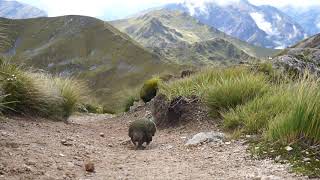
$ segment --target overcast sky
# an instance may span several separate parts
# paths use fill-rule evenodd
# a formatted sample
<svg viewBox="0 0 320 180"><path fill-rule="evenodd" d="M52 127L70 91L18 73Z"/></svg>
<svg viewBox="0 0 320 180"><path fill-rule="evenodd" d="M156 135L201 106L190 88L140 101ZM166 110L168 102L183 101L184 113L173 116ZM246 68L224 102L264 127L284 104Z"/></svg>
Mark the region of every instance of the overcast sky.
<svg viewBox="0 0 320 180"><path fill-rule="evenodd" d="M181 2L185 0L17 0L19 1L33 5L46 11L51 16L70 15L68 14L80 15L84 15L96 17L108 17L108 19L121 18L138 12L145 9L162 5L167 3L174 2ZM249 0L252 4L258 5L267 4L279 7L279 6L292 5L298 7L320 5L320 0ZM237 1L235 0L188 0L190 1L194 1L198 3L202 1Z"/></svg>

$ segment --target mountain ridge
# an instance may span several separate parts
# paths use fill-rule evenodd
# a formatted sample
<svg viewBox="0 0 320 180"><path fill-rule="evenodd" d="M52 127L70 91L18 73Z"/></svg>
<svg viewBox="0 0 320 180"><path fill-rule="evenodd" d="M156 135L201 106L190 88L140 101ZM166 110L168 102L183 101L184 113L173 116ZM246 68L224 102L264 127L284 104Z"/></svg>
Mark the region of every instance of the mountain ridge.
<svg viewBox="0 0 320 180"><path fill-rule="evenodd" d="M24 19L42 17L46 17L48 16L46 12L35 7L27 4L16 1L14 1L0 0L0 17L8 18L13 19Z"/></svg>
<svg viewBox="0 0 320 180"><path fill-rule="evenodd" d="M175 59L184 59L182 63L187 61L190 56L185 57L178 55L182 53L182 48L186 49L183 51L189 51L194 53L199 56L198 60L207 62L214 61L214 57L207 56L207 58L203 58L203 54L196 51L193 47L196 43L209 41L216 39L224 39L223 44L230 44L225 47L231 47L231 44L240 50L238 55L251 59L253 57L264 57L273 53L273 50L256 47L232 37L212 27L210 27L200 22L186 13L185 12L162 9L161 10L149 11L148 13L141 16L136 16L132 18L115 21L110 22L117 28L126 33L145 47L157 52L168 59L174 60ZM225 60L238 58L239 56L232 56L232 52L230 56L224 53L224 58ZM216 57L221 60L221 55ZM244 52L248 55L243 56ZM216 49L208 49L212 51ZM198 57L192 57L196 59Z"/></svg>
<svg viewBox="0 0 320 180"><path fill-rule="evenodd" d="M181 3L174 3L164 6L164 8L174 10L180 10L188 13L203 23L216 28L232 36L255 45L272 48L282 48L291 45L305 37L305 33L300 25L296 23L289 17L285 15L279 10L271 6L255 6L246 1L242 0L238 2L223 5L213 2L206 2L200 5L195 5L188 1Z"/></svg>

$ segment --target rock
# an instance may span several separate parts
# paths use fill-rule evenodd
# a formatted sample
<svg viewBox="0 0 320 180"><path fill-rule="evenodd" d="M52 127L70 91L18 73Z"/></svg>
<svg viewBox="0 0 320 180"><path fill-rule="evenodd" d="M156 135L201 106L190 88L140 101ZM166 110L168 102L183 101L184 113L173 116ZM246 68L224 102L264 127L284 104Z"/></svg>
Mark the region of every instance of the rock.
<svg viewBox="0 0 320 180"><path fill-rule="evenodd" d="M131 140L127 140L120 142L120 145L127 145L131 144Z"/></svg>
<svg viewBox="0 0 320 180"><path fill-rule="evenodd" d="M70 162L68 162L67 165L68 168L73 168L74 167L74 163Z"/></svg>
<svg viewBox="0 0 320 180"><path fill-rule="evenodd" d="M289 71L290 72L294 72L298 74L304 74L305 70L307 70L311 73L317 75L319 78L320 74L320 69L318 66L320 59L320 50L316 49L313 50L309 49L306 53L304 49L297 48L293 48L288 51L286 55L284 55L277 57L273 60L272 61L275 68L285 72Z"/></svg>
<svg viewBox="0 0 320 180"><path fill-rule="evenodd" d="M173 146L171 145L164 145L164 148L162 149L169 150L173 148Z"/></svg>
<svg viewBox="0 0 320 180"><path fill-rule="evenodd" d="M277 162L279 162L281 159L281 155L280 155L276 157L275 160Z"/></svg>
<svg viewBox="0 0 320 180"><path fill-rule="evenodd" d="M310 162L312 160L309 158L304 158L303 161L306 162Z"/></svg>
<svg viewBox="0 0 320 180"><path fill-rule="evenodd" d="M74 140L70 139L63 139L62 141L61 139L61 144L65 146L72 146L73 145L72 141Z"/></svg>
<svg viewBox="0 0 320 180"><path fill-rule="evenodd" d="M65 155L61 153L60 152L59 156L64 157L65 157Z"/></svg>
<svg viewBox="0 0 320 180"><path fill-rule="evenodd" d="M101 136L99 137L105 137L105 134L103 133L98 134Z"/></svg>
<svg viewBox="0 0 320 180"><path fill-rule="evenodd" d="M294 149L290 146L286 146L285 149L286 150L289 152L293 150Z"/></svg>
<svg viewBox="0 0 320 180"><path fill-rule="evenodd" d="M6 132L2 131L1 134L1 136L7 136L9 134Z"/></svg>
<svg viewBox="0 0 320 180"><path fill-rule="evenodd" d="M140 101L135 101L131 107L130 106L129 112L132 112L130 113L135 112L145 106L144 102Z"/></svg>
<svg viewBox="0 0 320 180"><path fill-rule="evenodd" d="M226 145L230 145L232 143L230 142L225 142Z"/></svg>
<svg viewBox="0 0 320 180"><path fill-rule="evenodd" d="M186 145L189 146L194 146L198 145L202 143L215 142L221 142L225 137L223 133L213 132L202 132L195 135L190 139L187 141Z"/></svg>
<svg viewBox="0 0 320 180"><path fill-rule="evenodd" d="M90 161L86 161L88 162L85 162L85 170L88 172L94 172L95 170L94 163Z"/></svg>
<svg viewBox="0 0 320 180"><path fill-rule="evenodd" d="M113 145L112 144L108 144L108 147L113 147Z"/></svg>

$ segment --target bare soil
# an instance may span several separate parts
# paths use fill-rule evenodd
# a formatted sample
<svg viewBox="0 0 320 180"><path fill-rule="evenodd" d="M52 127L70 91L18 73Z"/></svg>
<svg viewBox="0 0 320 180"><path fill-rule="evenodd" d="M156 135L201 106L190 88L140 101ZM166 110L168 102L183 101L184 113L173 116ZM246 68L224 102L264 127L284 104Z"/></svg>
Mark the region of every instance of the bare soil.
<svg viewBox="0 0 320 180"><path fill-rule="evenodd" d="M158 130L152 143L144 150L135 150L128 137L128 126L130 122L144 116L146 110L142 109L136 112L116 117L108 115L89 115L75 116L70 119L71 123L55 122L42 119L14 118L0 120L0 180L27 179L43 179L47 180L56 179L100 180L109 179L157 179L161 180L166 179L307 179L291 173L288 165L276 164L269 160L253 160L247 150L247 145L242 141L236 141L224 143L213 143L195 147L186 147L185 143L188 138L200 132L218 130L214 124L206 123L175 128ZM92 162L95 167L95 173L86 172L84 167L87 162Z"/></svg>

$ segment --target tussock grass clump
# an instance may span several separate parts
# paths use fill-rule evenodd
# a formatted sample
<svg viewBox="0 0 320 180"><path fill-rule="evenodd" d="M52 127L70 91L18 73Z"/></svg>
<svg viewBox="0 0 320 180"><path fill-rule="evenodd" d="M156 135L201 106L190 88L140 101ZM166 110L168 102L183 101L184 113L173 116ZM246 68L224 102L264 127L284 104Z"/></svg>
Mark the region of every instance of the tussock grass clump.
<svg viewBox="0 0 320 180"><path fill-rule="evenodd" d="M189 77L175 81L167 83L160 83L160 92L165 95L171 100L175 98L181 96L188 97L194 95L204 99L208 91L211 87L216 85L223 81L238 77L238 76L242 76L250 74L250 71L245 67L234 67L225 69L221 68L214 69L214 68L210 69L206 69Z"/></svg>
<svg viewBox="0 0 320 180"><path fill-rule="evenodd" d="M261 134L265 131L268 124L273 119L280 114L288 112L291 101L291 95L286 90L288 89L285 87L279 87L277 88L271 88L269 92L265 93L262 97L258 97L247 103L242 106L238 106L237 108L223 114L224 124L224 128L231 130L236 130L241 129L242 133L249 134L257 134L255 133Z"/></svg>
<svg viewBox="0 0 320 180"><path fill-rule="evenodd" d="M233 108L250 100L257 96L261 95L267 91L269 86L268 81L265 75L261 73L253 73L250 69L246 67L239 66L223 69L222 68L216 69L207 69L197 74L187 78L167 83L162 83L160 86L160 91L164 94L170 99L181 96L188 97L195 95L201 98L210 107L211 111L214 116L218 116L220 112L218 111L224 111Z"/></svg>
<svg viewBox="0 0 320 180"><path fill-rule="evenodd" d="M284 113L276 118L274 122L269 124L267 134L267 138L274 140L279 140L285 143L290 143L295 142L300 140L304 140L308 141L312 144L320 144L320 88L319 81L314 79L312 78L306 78L296 83L296 88L293 89L292 97L292 102L290 105L290 109L289 113Z"/></svg>
<svg viewBox="0 0 320 180"><path fill-rule="evenodd" d="M288 144L302 139L307 140L313 143L320 143L320 106L319 102L320 98L320 85L318 81L311 77L304 77L304 78L294 82L277 86L272 86L272 89L267 93L261 97L257 97L252 101L229 112L223 114L224 120L224 126L229 129L241 129L242 133L255 134L260 134L264 135L265 139L279 142L280 141L284 144Z"/></svg>
<svg viewBox="0 0 320 180"><path fill-rule="evenodd" d="M76 109L80 104L80 102L83 102L88 94L88 90L84 83L71 78L56 78L55 77L54 82L56 86L59 90L61 96L63 100L61 105L63 109L63 114L61 115L65 118L68 118Z"/></svg>
<svg viewBox="0 0 320 180"><path fill-rule="evenodd" d="M60 111L57 108L62 99L59 95L59 91L54 85L53 81L47 76L43 74L32 73L27 71L23 71L17 67L6 62L3 62L0 66L0 70L2 78L1 85L2 93L7 95L3 100L7 105L7 109L3 110L6 112L11 112L23 114L34 114L38 116L49 116L55 113L52 111Z"/></svg>
<svg viewBox="0 0 320 180"><path fill-rule="evenodd" d="M151 101L156 95L158 91L158 84L160 83L161 79L157 77L154 77L154 78L147 80L144 84L140 91L140 97L145 103Z"/></svg>
<svg viewBox="0 0 320 180"><path fill-rule="evenodd" d="M70 79L55 78L47 74L39 73L29 70L24 70L3 60L0 65L0 74L1 78L0 85L3 96L1 100L1 104L5 104L4 109L0 109L2 113L16 114L37 116L59 120L64 120L68 118L82 99L85 93L82 85L74 80Z"/></svg>
<svg viewBox="0 0 320 180"><path fill-rule="evenodd" d="M221 112L227 111L245 103L263 94L267 91L269 86L264 75L258 74L241 74L237 77L222 79L215 84L209 88L208 93L206 97L206 101L208 106L211 110L212 115L218 117Z"/></svg>

